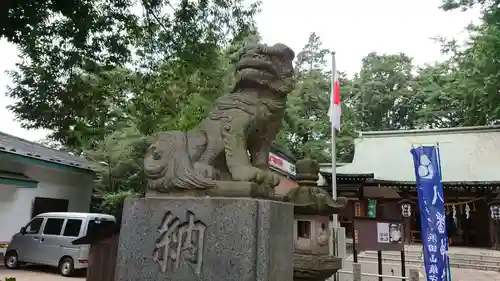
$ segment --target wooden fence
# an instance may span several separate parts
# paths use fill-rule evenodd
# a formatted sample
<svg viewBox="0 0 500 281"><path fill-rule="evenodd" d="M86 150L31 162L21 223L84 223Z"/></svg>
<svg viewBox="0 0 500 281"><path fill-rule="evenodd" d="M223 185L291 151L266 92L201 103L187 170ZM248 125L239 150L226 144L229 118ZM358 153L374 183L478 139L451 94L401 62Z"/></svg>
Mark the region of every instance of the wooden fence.
<svg viewBox="0 0 500 281"><path fill-rule="evenodd" d="M114 281L114 277L116 264L117 251L118 247L119 233L114 234L91 245L86 281Z"/></svg>

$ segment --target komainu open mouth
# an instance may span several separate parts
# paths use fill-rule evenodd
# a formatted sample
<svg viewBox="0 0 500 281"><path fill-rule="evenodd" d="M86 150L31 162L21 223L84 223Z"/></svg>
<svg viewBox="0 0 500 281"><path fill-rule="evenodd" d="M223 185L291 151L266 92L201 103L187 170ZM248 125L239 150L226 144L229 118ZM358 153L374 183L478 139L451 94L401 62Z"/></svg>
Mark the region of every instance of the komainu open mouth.
<svg viewBox="0 0 500 281"><path fill-rule="evenodd" d="M275 77L279 78L280 76L274 66L271 62L253 59L245 59L240 62L236 67L237 72L238 71L242 71L246 69L252 69L260 71L265 72Z"/></svg>

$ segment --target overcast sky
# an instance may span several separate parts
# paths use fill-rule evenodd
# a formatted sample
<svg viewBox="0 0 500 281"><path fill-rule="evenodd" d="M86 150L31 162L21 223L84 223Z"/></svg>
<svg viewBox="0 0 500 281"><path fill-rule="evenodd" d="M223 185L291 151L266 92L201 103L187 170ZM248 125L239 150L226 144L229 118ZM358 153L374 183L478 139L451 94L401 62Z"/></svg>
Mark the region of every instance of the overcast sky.
<svg viewBox="0 0 500 281"><path fill-rule="evenodd" d="M438 36L465 39L467 34L462 30L470 23L479 19L479 10L463 12L443 12L438 9L441 0L276 0L263 0L262 12L257 18L258 27L265 43L273 44L279 42L287 44L298 53L306 43L310 32L316 32L324 42L324 46L336 52L338 70L353 74L359 70L362 58L370 52L389 53L403 52L414 58L414 62L420 65L443 59L439 47L431 38ZM0 131L33 141L39 140L45 137L48 132L43 130L29 131L22 129L12 113L8 112L5 106L14 102L5 96L6 88L12 81L4 71L14 69L18 53L15 46L1 39L0 52L2 59L0 66L0 121Z"/></svg>

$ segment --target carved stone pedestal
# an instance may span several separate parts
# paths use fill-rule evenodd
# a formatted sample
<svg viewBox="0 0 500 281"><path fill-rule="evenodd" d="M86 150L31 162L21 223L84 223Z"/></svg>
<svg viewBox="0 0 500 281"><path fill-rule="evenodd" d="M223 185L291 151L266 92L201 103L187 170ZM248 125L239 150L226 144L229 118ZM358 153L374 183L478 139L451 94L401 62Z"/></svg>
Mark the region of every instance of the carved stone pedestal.
<svg viewBox="0 0 500 281"><path fill-rule="evenodd" d="M293 279L293 227L294 221L292 204L273 201L244 198L219 198L165 197L127 200L124 209L118 251L115 281L155 281L159 280L192 281L231 281L289 281Z"/></svg>

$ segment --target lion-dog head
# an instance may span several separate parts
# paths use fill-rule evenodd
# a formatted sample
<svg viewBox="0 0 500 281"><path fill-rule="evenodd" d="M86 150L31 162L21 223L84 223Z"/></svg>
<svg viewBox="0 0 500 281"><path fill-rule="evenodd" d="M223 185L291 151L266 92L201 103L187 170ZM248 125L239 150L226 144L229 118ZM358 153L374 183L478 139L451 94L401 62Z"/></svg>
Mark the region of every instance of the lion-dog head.
<svg viewBox="0 0 500 281"><path fill-rule="evenodd" d="M248 50L240 59L235 68L235 77L236 79L235 90L253 87L260 87L267 88L281 95L286 95L293 90L295 84L293 76L294 76L293 60L295 56L293 50L284 44L279 43L271 46L260 44Z"/></svg>

